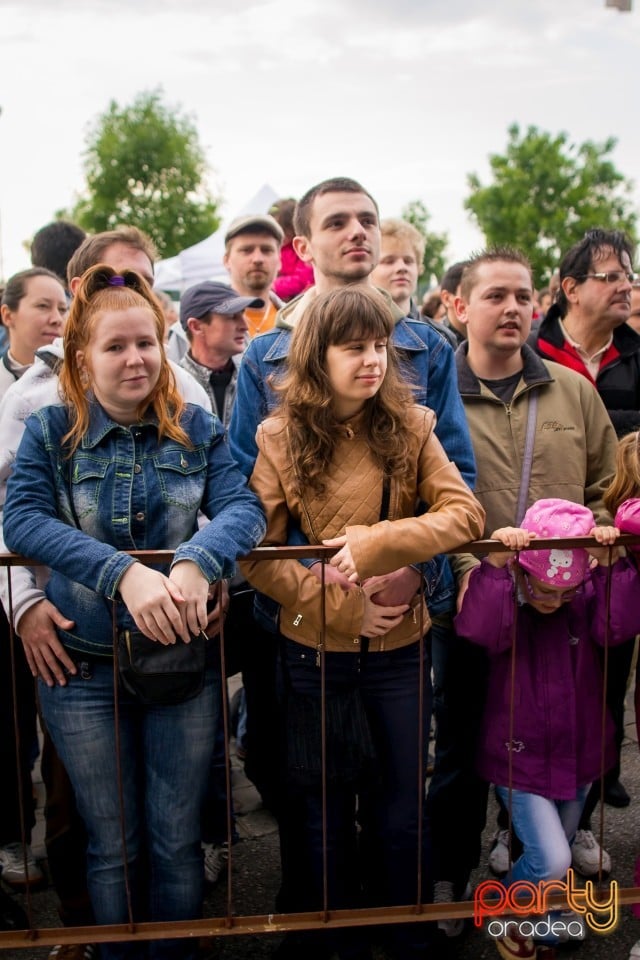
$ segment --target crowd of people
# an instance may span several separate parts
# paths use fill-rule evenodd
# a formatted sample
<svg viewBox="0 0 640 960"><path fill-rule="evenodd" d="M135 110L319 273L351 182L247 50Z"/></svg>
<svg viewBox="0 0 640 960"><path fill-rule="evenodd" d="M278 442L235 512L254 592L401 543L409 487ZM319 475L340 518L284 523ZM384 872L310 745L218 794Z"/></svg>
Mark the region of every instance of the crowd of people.
<svg viewBox="0 0 640 960"><path fill-rule="evenodd" d="M640 292L630 240L617 230L592 230L563 256L549 290L536 292L527 253L507 247L483 251L449 267L427 306L416 303L425 240L410 223L380 219L376 200L355 180L336 177L228 224L224 260L230 282L206 280L183 291L178 302L153 288L155 249L146 235L130 225L90 236L62 221L43 228L34 239L32 266L6 281L0 310L7 341L0 368L0 502L3 508L3 546L40 564L1 572L0 755L12 785L0 794L0 871L4 883L21 890L46 879L29 845L34 821L31 772L40 739L48 870L65 926L196 919L202 915L204 882L217 883L235 837L222 712L224 673L242 673L244 767L278 824L282 873L275 908L286 913L469 900L493 784L499 809L489 867L504 885L562 879L570 867L587 879L616 872L591 827L596 803L630 804L620 770L624 704L640 622L638 553L616 544L620 532L640 534L640 339L632 317ZM361 926L284 936L276 956L371 960L372 930ZM396 924L374 933L395 960L437 957L454 946L462 921ZM197 941L178 939L100 944L103 959L196 957ZM554 929L537 938L513 928L494 940L502 958L554 958L561 936ZM260 545L326 547L319 558L242 560ZM51 951L56 960L93 960L97 946L68 944ZM589 537L594 546L535 550L535 539ZM2 891L0 913L5 928L26 922L15 900ZM146 565L130 555L133 550L170 550L171 562ZM463 551L468 543L486 537L502 546L482 558ZM431 725L436 731L434 775L425 778ZM217 639L224 624L226 671Z"/></svg>

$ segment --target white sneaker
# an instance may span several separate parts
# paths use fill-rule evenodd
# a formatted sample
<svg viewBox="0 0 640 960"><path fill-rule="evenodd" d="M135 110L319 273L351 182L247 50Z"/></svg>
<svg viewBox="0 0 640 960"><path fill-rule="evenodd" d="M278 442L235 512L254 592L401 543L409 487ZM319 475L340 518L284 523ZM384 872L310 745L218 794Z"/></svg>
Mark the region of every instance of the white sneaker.
<svg viewBox="0 0 640 960"><path fill-rule="evenodd" d="M628 960L640 960L640 939L631 947L631 949Z"/></svg>
<svg viewBox="0 0 640 960"><path fill-rule="evenodd" d="M508 872L510 867L509 848L509 830L505 829L498 829L494 835L494 841L488 859L488 865L493 874L499 877L504 877Z"/></svg>
<svg viewBox="0 0 640 960"><path fill-rule="evenodd" d="M221 845L217 845L203 842L202 846L204 854L204 868L205 878L209 883L214 884L218 882L222 873L226 870L228 861L228 845L225 843Z"/></svg>
<svg viewBox="0 0 640 960"><path fill-rule="evenodd" d="M606 850L601 849L591 830L578 830L572 846L572 867L586 878L597 876L600 868L600 858L602 854L602 872L604 876L608 876L611 870L611 859Z"/></svg>
<svg viewBox="0 0 640 960"><path fill-rule="evenodd" d="M36 886L44 881L44 876L37 864L30 846L26 844L26 873L25 869L25 858L23 854L23 848L21 843L17 842L0 847L0 867L2 879L12 887L21 888Z"/></svg>

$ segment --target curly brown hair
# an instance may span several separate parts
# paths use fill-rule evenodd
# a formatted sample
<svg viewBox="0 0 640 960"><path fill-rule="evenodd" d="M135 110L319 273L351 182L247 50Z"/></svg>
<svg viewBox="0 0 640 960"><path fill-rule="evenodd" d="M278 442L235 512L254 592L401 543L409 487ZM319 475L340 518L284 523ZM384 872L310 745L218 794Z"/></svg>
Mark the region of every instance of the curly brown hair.
<svg viewBox="0 0 640 960"><path fill-rule="evenodd" d="M299 485L321 494L325 488L323 479L332 461L339 435L336 429L338 422L332 405L333 393L326 367L326 348L353 340L375 338L390 338L395 324L393 312L384 295L371 286L349 285L316 297L296 327L289 352L287 375L271 385L282 394L281 404L274 414L284 416L288 422L288 429ZM370 450L386 476L408 476L410 436L406 423L406 411L413 401L411 388L401 373L395 348L389 340L387 347L387 370L379 391L365 403L364 428Z"/></svg>
<svg viewBox="0 0 640 960"><path fill-rule="evenodd" d="M166 356L163 343L164 331L164 317L161 305L144 279L133 271L125 271L118 277L122 282L115 285L111 282L116 273L112 268L99 263L85 273L73 299L64 332L64 360L60 375L60 387L62 396L71 411L73 425L62 441L69 446L69 457L76 450L89 425L89 402L87 394L91 385L77 363L77 352L89 350L97 318L106 311L123 310L133 307L143 307L153 312L161 359L160 373L157 382L138 410L139 418L151 407L158 420L158 431L160 438L167 436L189 448L191 443L180 423L185 404L177 388L175 377Z"/></svg>

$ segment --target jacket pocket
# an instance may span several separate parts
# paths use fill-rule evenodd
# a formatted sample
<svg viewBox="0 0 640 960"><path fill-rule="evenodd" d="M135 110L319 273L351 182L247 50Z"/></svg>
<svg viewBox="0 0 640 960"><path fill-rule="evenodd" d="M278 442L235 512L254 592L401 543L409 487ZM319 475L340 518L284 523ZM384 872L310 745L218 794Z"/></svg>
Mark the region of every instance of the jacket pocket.
<svg viewBox="0 0 640 960"><path fill-rule="evenodd" d="M97 509L102 484L111 461L104 459L90 457L76 456L73 461L70 482L70 494L72 498L72 519L74 513L77 518L81 519Z"/></svg>
<svg viewBox="0 0 640 960"><path fill-rule="evenodd" d="M202 503L207 475L207 461L203 447L190 450L177 446L169 446L157 454L153 459L156 473L163 500L167 504L179 507L186 511L192 511Z"/></svg>

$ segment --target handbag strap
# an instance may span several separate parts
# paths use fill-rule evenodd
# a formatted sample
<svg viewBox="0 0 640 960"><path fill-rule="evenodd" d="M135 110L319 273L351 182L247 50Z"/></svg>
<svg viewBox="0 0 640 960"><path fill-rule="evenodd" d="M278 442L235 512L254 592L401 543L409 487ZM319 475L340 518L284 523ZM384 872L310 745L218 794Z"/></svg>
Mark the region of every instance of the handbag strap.
<svg viewBox="0 0 640 960"><path fill-rule="evenodd" d="M380 509L379 522L388 519L390 502L391 485L391 481L389 476L386 473L383 477L381 505Z"/></svg>
<svg viewBox="0 0 640 960"><path fill-rule="evenodd" d="M515 522L519 527L525 514L528 495L532 464L537 412L538 393L535 389L530 392L522 470L516 510Z"/></svg>

